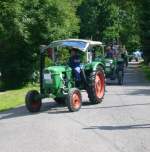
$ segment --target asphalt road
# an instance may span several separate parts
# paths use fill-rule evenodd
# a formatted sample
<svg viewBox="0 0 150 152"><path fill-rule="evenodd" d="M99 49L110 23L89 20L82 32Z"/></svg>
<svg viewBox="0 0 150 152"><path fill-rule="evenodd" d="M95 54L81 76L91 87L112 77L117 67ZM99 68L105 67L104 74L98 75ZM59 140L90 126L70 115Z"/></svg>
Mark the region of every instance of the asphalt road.
<svg viewBox="0 0 150 152"><path fill-rule="evenodd" d="M130 65L130 67L126 70L124 86L119 86L113 83L107 85L105 98L101 104L95 105L90 105L86 93L83 93L83 98L84 102L82 108L79 112L71 113L68 112L67 108L59 106L53 102L49 102L46 100L43 105L41 113L33 114L28 113L24 106L6 112L0 113L0 152L150 152L150 84L146 81L136 65Z"/></svg>

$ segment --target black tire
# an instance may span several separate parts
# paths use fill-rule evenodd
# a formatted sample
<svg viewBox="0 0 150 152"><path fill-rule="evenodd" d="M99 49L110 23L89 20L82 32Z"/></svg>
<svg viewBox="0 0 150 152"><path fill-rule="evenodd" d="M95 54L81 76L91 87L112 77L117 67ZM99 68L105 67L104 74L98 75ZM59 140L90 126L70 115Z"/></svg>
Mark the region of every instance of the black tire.
<svg viewBox="0 0 150 152"><path fill-rule="evenodd" d="M72 112L79 111L82 105L82 99L81 95L80 90L76 88L72 88L72 90L71 88L66 99L66 104L70 112Z"/></svg>
<svg viewBox="0 0 150 152"><path fill-rule="evenodd" d="M57 97L55 98L54 99L57 104L59 104L64 105L65 103L65 97Z"/></svg>
<svg viewBox="0 0 150 152"><path fill-rule="evenodd" d="M104 71L103 69L99 67L96 71L94 71L90 74L89 87L87 89L88 96L90 100L93 104L96 104L101 103L105 93L105 76Z"/></svg>
<svg viewBox="0 0 150 152"><path fill-rule="evenodd" d="M137 57L135 59L137 63L139 61Z"/></svg>
<svg viewBox="0 0 150 152"><path fill-rule="evenodd" d="M129 62L133 61L132 60L132 58L129 58Z"/></svg>
<svg viewBox="0 0 150 152"><path fill-rule="evenodd" d="M26 106L29 112L39 112L42 104L41 101L41 97L38 91L34 90L29 91L26 95L25 100L25 102Z"/></svg>
<svg viewBox="0 0 150 152"><path fill-rule="evenodd" d="M117 73L118 77L117 75L118 80L118 84L120 85L123 85L124 75L124 74L123 70L118 71L118 75Z"/></svg>

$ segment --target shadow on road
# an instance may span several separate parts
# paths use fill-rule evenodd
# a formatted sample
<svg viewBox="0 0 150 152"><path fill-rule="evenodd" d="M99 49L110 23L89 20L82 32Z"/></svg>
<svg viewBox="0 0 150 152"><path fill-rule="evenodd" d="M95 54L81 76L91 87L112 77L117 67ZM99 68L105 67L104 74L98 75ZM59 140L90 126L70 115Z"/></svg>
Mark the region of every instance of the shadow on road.
<svg viewBox="0 0 150 152"><path fill-rule="evenodd" d="M96 107L84 107L81 109L105 109L118 108L130 107L139 106L150 106L150 103L143 103L141 104L133 104L119 105L108 106Z"/></svg>
<svg viewBox="0 0 150 152"><path fill-rule="evenodd" d="M129 93L129 95L137 95L135 96L139 95L143 95L150 96L150 89L139 89L135 90Z"/></svg>
<svg viewBox="0 0 150 152"><path fill-rule="evenodd" d="M134 125L127 125L113 126L92 126L88 128L82 128L86 130L91 130L89 129L93 130L97 129L104 130L111 130L109 131L116 130L122 130L137 129L150 129L150 124L138 124Z"/></svg>
<svg viewBox="0 0 150 152"><path fill-rule="evenodd" d="M42 107L40 111L41 112L36 113L32 113L28 112L28 111L25 106L26 105L20 106L19 107L9 110L8 110L4 112L0 112L0 120L7 119L9 119L17 117L21 117L28 116L37 115L43 112L45 112L49 114L55 114L70 113L68 110L68 107L67 109L65 104L58 104L54 102L44 102L42 103ZM84 102L83 101L83 106L87 106L92 104L88 101Z"/></svg>
<svg viewBox="0 0 150 152"><path fill-rule="evenodd" d="M0 120L4 119L8 119L16 117L20 117L30 115L29 111L28 113L27 110L26 111L25 106L20 106L20 107L5 111L6 112L0 112Z"/></svg>
<svg viewBox="0 0 150 152"><path fill-rule="evenodd" d="M44 102L46 103L42 103L42 107L40 112L36 113L32 113L28 112L28 111L25 106L20 106L16 108L3 112L0 112L0 120L7 119L16 118L14 117L19 117L30 116L39 114L43 112L45 112L52 109L58 108L58 109L64 105L58 105L57 103L53 102Z"/></svg>
<svg viewBox="0 0 150 152"><path fill-rule="evenodd" d="M32 113L28 112L28 111L25 106L21 106L17 108L14 108L14 109L3 112L0 112L0 120L7 119L9 119L19 117L30 116L37 115L43 112L45 112L49 114L56 114L69 113L69 112L65 105L58 105L57 103L53 102L45 102L47 103L43 103L42 106L41 111L37 113ZM94 105L94 108L92 103L88 101L84 101L81 110L100 109L104 109L121 108L128 107L145 106L150 106L150 103L134 104L119 105L105 106L99 107L95 107Z"/></svg>
<svg viewBox="0 0 150 152"><path fill-rule="evenodd" d="M132 96L132 95L137 97L140 96L150 96L150 87L146 89L139 89L141 88L135 89L137 88L133 89L127 89L123 92L119 93L119 92L116 93L115 91L114 95L125 96L125 95L128 96Z"/></svg>
<svg viewBox="0 0 150 152"><path fill-rule="evenodd" d="M67 113L71 113L67 110L69 109L65 106L67 105L62 105L61 107L63 108L60 108L60 106L58 107L59 106L54 107L46 112L49 114L58 114ZM84 109L83 107L92 105L93 104L89 101L83 101L82 104L81 110Z"/></svg>

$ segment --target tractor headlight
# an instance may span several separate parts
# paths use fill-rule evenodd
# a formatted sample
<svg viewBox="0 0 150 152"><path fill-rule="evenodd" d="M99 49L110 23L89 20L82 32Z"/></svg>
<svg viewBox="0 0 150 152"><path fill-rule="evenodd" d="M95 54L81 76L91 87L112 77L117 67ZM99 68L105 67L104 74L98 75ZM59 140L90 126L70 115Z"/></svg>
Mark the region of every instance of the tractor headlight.
<svg viewBox="0 0 150 152"><path fill-rule="evenodd" d="M113 62L114 61L110 60L106 62L105 65L107 67L111 67Z"/></svg>
<svg viewBox="0 0 150 152"><path fill-rule="evenodd" d="M111 66L111 62L110 64L109 62L105 64L107 66L105 67L110 67Z"/></svg>

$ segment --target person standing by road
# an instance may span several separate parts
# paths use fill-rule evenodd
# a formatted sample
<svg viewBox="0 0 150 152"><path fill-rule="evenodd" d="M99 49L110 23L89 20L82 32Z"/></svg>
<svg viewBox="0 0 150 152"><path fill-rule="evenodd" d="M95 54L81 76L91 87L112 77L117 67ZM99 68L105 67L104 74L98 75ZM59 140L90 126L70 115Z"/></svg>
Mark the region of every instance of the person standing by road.
<svg viewBox="0 0 150 152"><path fill-rule="evenodd" d="M126 48L124 48L122 53L121 56L123 58L125 66L128 67L128 53Z"/></svg>

